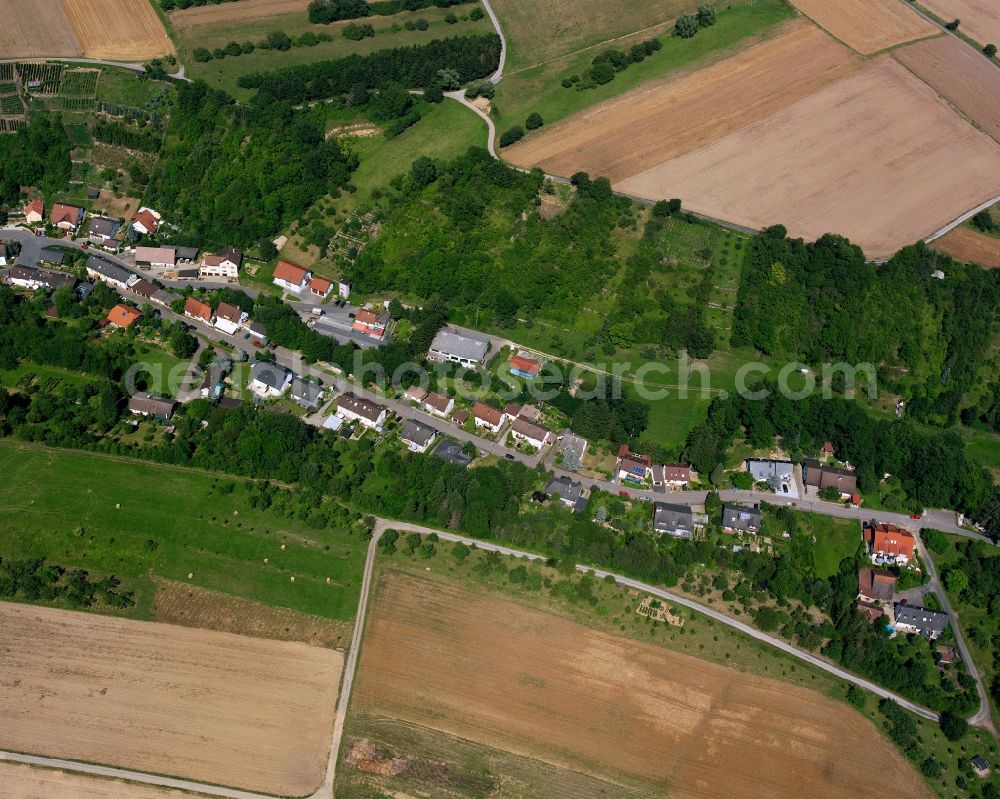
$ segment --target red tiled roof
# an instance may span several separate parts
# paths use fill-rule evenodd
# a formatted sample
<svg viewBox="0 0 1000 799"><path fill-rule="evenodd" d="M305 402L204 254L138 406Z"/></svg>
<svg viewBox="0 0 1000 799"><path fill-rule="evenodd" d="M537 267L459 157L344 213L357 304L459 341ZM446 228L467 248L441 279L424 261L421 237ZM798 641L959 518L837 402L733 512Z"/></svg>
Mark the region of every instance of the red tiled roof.
<svg viewBox="0 0 1000 799"><path fill-rule="evenodd" d="M690 466L681 464L666 464L662 466L664 481L687 482L690 480Z"/></svg>
<svg viewBox="0 0 1000 799"><path fill-rule="evenodd" d="M533 359L515 355L510 358L508 363L510 368L536 377L541 367L541 363Z"/></svg>
<svg viewBox="0 0 1000 799"><path fill-rule="evenodd" d="M476 401L473 407L473 413L474 417L484 421L495 427L499 425L502 419L502 412L484 403Z"/></svg>
<svg viewBox="0 0 1000 799"><path fill-rule="evenodd" d="M305 279L307 274L307 270L299 266L281 259L276 266L273 275L273 279L279 279L294 285L301 285Z"/></svg>
<svg viewBox="0 0 1000 799"><path fill-rule="evenodd" d="M53 205L50 214L50 220L52 224L57 225L62 222L67 222L76 226L78 219L81 218L83 212L81 208L57 203Z"/></svg>
<svg viewBox="0 0 1000 799"><path fill-rule="evenodd" d="M184 314L210 322L212 315L212 311L211 306L192 297L186 299L184 307Z"/></svg>
<svg viewBox="0 0 1000 799"><path fill-rule="evenodd" d="M310 288L311 290L321 294L326 294L332 289L332 282L323 278L313 277L310 283Z"/></svg>
<svg viewBox="0 0 1000 799"><path fill-rule="evenodd" d="M44 202L40 199L35 199L28 203L25 209L25 215L33 211L40 215L44 215Z"/></svg>
<svg viewBox="0 0 1000 799"><path fill-rule="evenodd" d="M909 531L892 524L876 524L865 529L865 538L871 545L872 552L897 556L901 555L907 558L912 558L915 546L915 539Z"/></svg>
<svg viewBox="0 0 1000 799"><path fill-rule="evenodd" d="M107 322L122 328L128 328L143 316L141 312L130 306L119 304L111 309L107 316Z"/></svg>
<svg viewBox="0 0 1000 799"><path fill-rule="evenodd" d="M159 224L159 220L148 210L143 210L132 217L133 222L138 221L147 230L151 233L155 233Z"/></svg>

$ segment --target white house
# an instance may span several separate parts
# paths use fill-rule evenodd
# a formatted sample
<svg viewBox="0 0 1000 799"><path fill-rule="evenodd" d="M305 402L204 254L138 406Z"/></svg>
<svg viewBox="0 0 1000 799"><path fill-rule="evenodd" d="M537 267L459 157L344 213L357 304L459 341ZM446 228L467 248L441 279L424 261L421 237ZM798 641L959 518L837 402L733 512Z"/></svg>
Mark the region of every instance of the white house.
<svg viewBox="0 0 1000 799"><path fill-rule="evenodd" d="M161 222L162 217L159 213L152 209L147 207L141 207L132 219L132 226L135 231L143 235L155 235Z"/></svg>
<svg viewBox="0 0 1000 799"><path fill-rule="evenodd" d="M422 399L422 406L425 411L431 414L445 418L450 414L454 407L454 399L445 396L436 392L428 392Z"/></svg>
<svg viewBox="0 0 1000 799"><path fill-rule="evenodd" d="M338 296L343 299L347 299L350 295L351 291L351 283L347 281L342 280L338 282Z"/></svg>
<svg viewBox="0 0 1000 799"><path fill-rule="evenodd" d="M419 423L413 420L407 420L402 429L400 436L401 440L406 444L411 451L421 453L425 453L437 437L437 431L433 428Z"/></svg>
<svg viewBox="0 0 1000 799"><path fill-rule="evenodd" d="M8 270L7 275L7 280L8 284L35 291L43 286L42 274L37 268L15 265Z"/></svg>
<svg viewBox="0 0 1000 799"><path fill-rule="evenodd" d="M474 367L482 363L489 349L489 341L443 329L437 333L430 346L427 360L442 362L455 362L468 367Z"/></svg>
<svg viewBox="0 0 1000 799"><path fill-rule="evenodd" d="M475 425L479 428L484 428L494 433L498 433L506 418L506 414L484 403L477 401L474 405L472 411Z"/></svg>
<svg viewBox="0 0 1000 799"><path fill-rule="evenodd" d="M234 248L230 247L213 254L205 254L199 267L199 276L204 277L214 277L237 278L243 259L243 254Z"/></svg>
<svg viewBox="0 0 1000 799"><path fill-rule="evenodd" d="M238 307L222 302L221 301L216 310L216 316L215 327L229 335L235 334L249 319L249 315Z"/></svg>
<svg viewBox="0 0 1000 799"><path fill-rule="evenodd" d="M365 427L377 428L382 426L388 414L387 409L367 399L359 397L349 392L342 395L338 400L338 408L337 413L349 421L356 420Z"/></svg>
<svg viewBox="0 0 1000 799"><path fill-rule="evenodd" d="M266 399L280 397L290 385L293 376L290 371L279 365L266 362L259 361L254 364L251 374L251 378L248 384L248 389L257 396Z"/></svg>
<svg viewBox="0 0 1000 799"><path fill-rule="evenodd" d="M282 260L276 265L273 275L273 283L284 289L292 292L299 293L305 290L311 278L311 273L305 269L289 262Z"/></svg>
<svg viewBox="0 0 1000 799"><path fill-rule="evenodd" d="M549 431L539 426L524 418L519 417L513 421L510 432L515 440L525 442L537 449L542 447L553 439L553 434Z"/></svg>
<svg viewBox="0 0 1000 799"><path fill-rule="evenodd" d="M41 223L44 218L44 202L40 199L35 199L27 204L24 211L26 223L30 225Z"/></svg>

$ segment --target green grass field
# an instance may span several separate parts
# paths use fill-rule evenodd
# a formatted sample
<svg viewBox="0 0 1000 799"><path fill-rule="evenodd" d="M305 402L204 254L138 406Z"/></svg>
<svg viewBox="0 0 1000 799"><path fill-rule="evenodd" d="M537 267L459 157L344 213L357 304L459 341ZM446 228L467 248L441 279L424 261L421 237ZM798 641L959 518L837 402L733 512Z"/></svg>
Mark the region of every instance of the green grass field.
<svg viewBox="0 0 1000 799"><path fill-rule="evenodd" d="M138 597L132 615L148 619L153 590L151 576L173 579L269 604L338 620L351 620L355 614L366 542L344 530L313 530L301 522L249 507L244 481L220 475L81 452L67 452L0 440L0 511L7 520L0 527L0 557L44 557L62 566L84 568L96 574L116 574Z"/></svg>
<svg viewBox="0 0 1000 799"><path fill-rule="evenodd" d="M773 34L778 23L793 16L794 12L784 0L740 0L718 7L717 23L687 40L671 37L668 30L644 32L608 45L625 50L632 44L656 36L664 43L660 51L620 73L610 83L587 90L561 87L561 80L574 74L583 74L602 48L598 47L527 69L508 71L497 88L495 103L500 131L514 124L522 124L529 112L538 111L547 123L552 123L649 81L665 78L677 70L697 67L711 60L717 60ZM511 44L512 53L517 45Z"/></svg>
<svg viewBox="0 0 1000 799"><path fill-rule="evenodd" d="M822 516L817 514L800 514L800 518L807 524L816 540L814 551L814 565L817 577L825 579L837 573L842 560L853 556L862 544L860 525L853 520Z"/></svg>
<svg viewBox="0 0 1000 799"><path fill-rule="evenodd" d="M390 16L373 16L361 21L374 27L377 35L357 41L348 40L340 34L348 21L324 25L309 24L306 11L277 15L267 18L175 28L175 36L190 78L202 78L214 87L222 88L241 101L249 99L255 92L241 88L236 84L240 75L372 52L382 49L424 43L441 38L491 32L493 28L487 17L476 21L464 19L475 6L471 4L449 9L432 7ZM309 47L294 47L285 51L255 49L253 53L200 63L191 58L193 49L203 47L210 50L225 47L230 41L257 43L273 31L283 31L292 37L307 32L330 34L334 40ZM428 22L427 31L405 30L405 23L422 18ZM450 9L461 19L456 24L448 24L443 20Z"/></svg>

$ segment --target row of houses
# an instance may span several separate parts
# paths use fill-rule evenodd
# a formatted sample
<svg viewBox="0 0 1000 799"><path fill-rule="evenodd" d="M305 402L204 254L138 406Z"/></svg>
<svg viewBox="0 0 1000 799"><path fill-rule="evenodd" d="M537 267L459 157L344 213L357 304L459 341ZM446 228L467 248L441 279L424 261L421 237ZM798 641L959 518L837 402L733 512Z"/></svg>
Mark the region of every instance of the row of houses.
<svg viewBox="0 0 1000 799"><path fill-rule="evenodd" d="M47 221L53 226L71 233L76 233L83 224L86 214L82 207L61 203L54 203L49 211ZM88 237L102 244L119 239L123 226L123 222L105 217L94 216L88 229ZM155 235L162 221L160 214L151 208L141 207L131 219L131 228L140 235ZM38 225L46 221L45 205L43 199L37 198L27 203L24 209L25 222L29 225Z"/></svg>
<svg viewBox="0 0 1000 799"><path fill-rule="evenodd" d="M214 310L210 304L193 297L187 297L184 302L183 313L186 317L217 329L228 335L233 335L244 329L250 337L260 345L266 343L266 329L262 324L251 321L248 313L238 307L225 302L220 302Z"/></svg>
<svg viewBox="0 0 1000 799"><path fill-rule="evenodd" d="M654 488L667 487L682 487L691 481L691 470L689 465L676 463L668 464L653 464L650 456L632 452L627 444L622 444L619 449L615 469L616 483L638 485L649 481Z"/></svg>
<svg viewBox="0 0 1000 799"><path fill-rule="evenodd" d="M554 434L540 424L541 418L541 410L534 405L510 403L500 410L477 400L472 409L472 416L475 426L495 434L500 432L506 423L510 422L509 434L516 442L528 444L536 449L540 449L556 440Z"/></svg>
<svg viewBox="0 0 1000 799"><path fill-rule="evenodd" d="M245 257L241 251L233 247L224 248L214 253L204 253L198 262L199 249L192 247L169 245L154 247L140 246L135 248L135 262L138 267L173 269L184 263L193 264L197 263L197 270L191 269L192 276L196 275L201 278L220 278L233 279L237 278Z"/></svg>

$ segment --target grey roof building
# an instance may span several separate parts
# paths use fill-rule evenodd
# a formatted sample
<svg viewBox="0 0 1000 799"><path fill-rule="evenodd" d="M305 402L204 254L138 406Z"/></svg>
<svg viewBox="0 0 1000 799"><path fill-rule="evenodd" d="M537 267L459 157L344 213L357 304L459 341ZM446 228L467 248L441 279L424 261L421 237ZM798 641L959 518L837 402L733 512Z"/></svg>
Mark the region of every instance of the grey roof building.
<svg viewBox="0 0 1000 799"><path fill-rule="evenodd" d="M86 268L89 273L101 280L122 287L126 287L132 282L139 279L137 274L97 256L91 256L86 263Z"/></svg>
<svg viewBox="0 0 1000 799"><path fill-rule="evenodd" d="M199 250L195 247L175 246L171 247L175 250L177 260L192 261L196 260L198 255Z"/></svg>
<svg viewBox="0 0 1000 799"><path fill-rule="evenodd" d="M150 295L149 300L165 307L170 306L175 300L182 299L181 295L169 291L164 289L159 289Z"/></svg>
<svg viewBox="0 0 1000 799"><path fill-rule="evenodd" d="M290 379L291 373L283 367L277 364L264 361L256 361L252 367L250 383L258 383L265 387L272 392L282 392Z"/></svg>
<svg viewBox="0 0 1000 799"><path fill-rule="evenodd" d="M168 419L172 416L176 402L172 398L155 395L143 392L133 395L129 402L130 413L157 418Z"/></svg>
<svg viewBox="0 0 1000 799"><path fill-rule="evenodd" d="M752 458L747 460L748 469L755 482L765 482L775 478L781 481L791 481L794 467L791 462Z"/></svg>
<svg viewBox="0 0 1000 799"><path fill-rule="evenodd" d="M76 288L77 297L82 301L86 301L95 288L94 284L87 281L81 281Z"/></svg>
<svg viewBox="0 0 1000 799"><path fill-rule="evenodd" d="M758 507L750 507L734 504L724 504L722 518L722 528L727 531L742 531L756 534L761 529L762 513Z"/></svg>
<svg viewBox="0 0 1000 799"><path fill-rule="evenodd" d="M445 439L433 450L433 454L437 457L454 464L466 467L472 462L472 458L463 451L461 445L450 439Z"/></svg>
<svg viewBox="0 0 1000 799"><path fill-rule="evenodd" d="M680 538L692 538L694 530L693 514L689 506L669 503L655 502L653 512L653 527L655 532Z"/></svg>
<svg viewBox="0 0 1000 799"><path fill-rule="evenodd" d="M407 420L404 424L400 436L401 440L416 451L423 452L432 444L438 434L437 430L430 426L422 424L414 420Z"/></svg>
<svg viewBox="0 0 1000 799"><path fill-rule="evenodd" d="M905 632L914 632L931 639L935 639L940 636L949 625L950 617L944 612L902 603L896 603L894 607L896 629Z"/></svg>
<svg viewBox="0 0 1000 799"><path fill-rule="evenodd" d="M453 332L445 329L438 332L431 344L428 356L430 360L455 362L470 366L482 364L490 345L487 340Z"/></svg>
<svg viewBox="0 0 1000 799"><path fill-rule="evenodd" d="M118 232L121 227L121 222L113 219L101 217L96 217L91 220L88 229L88 233L90 236L102 239L112 239Z"/></svg>
<svg viewBox="0 0 1000 799"><path fill-rule="evenodd" d="M323 393L323 389L320 385L308 381L298 376L292 379L290 394L291 398L299 405L310 410L315 410L318 406Z"/></svg>
<svg viewBox="0 0 1000 799"><path fill-rule="evenodd" d="M575 510L578 500L580 500L583 488L582 484L571 480L565 476L551 478L547 485L545 492L549 497L557 496L563 504Z"/></svg>
<svg viewBox="0 0 1000 799"><path fill-rule="evenodd" d="M56 265L61 265L65 259L65 253L61 250L47 247L42 249L39 255L39 260L48 263Z"/></svg>

